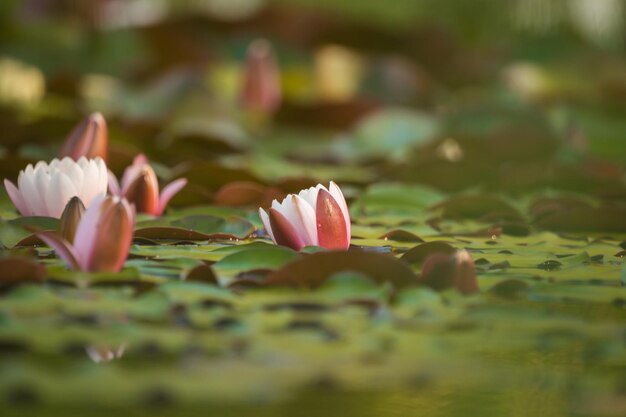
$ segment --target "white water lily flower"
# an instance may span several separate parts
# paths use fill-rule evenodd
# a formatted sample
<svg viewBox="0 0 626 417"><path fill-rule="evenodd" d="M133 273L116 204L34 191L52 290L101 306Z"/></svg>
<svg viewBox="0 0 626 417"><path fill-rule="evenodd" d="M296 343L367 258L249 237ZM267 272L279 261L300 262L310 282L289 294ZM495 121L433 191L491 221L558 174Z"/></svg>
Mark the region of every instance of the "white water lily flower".
<svg viewBox="0 0 626 417"><path fill-rule="evenodd" d="M108 183L108 173L106 165L101 158L89 159L82 157L77 161L65 156L62 160L56 159L49 163L41 161L34 165L30 164L18 174L17 187L11 182L5 179L4 184L10 198L20 213L24 216L45 216L59 218L68 202L72 197L77 196L87 208L95 197L106 194Z"/></svg>

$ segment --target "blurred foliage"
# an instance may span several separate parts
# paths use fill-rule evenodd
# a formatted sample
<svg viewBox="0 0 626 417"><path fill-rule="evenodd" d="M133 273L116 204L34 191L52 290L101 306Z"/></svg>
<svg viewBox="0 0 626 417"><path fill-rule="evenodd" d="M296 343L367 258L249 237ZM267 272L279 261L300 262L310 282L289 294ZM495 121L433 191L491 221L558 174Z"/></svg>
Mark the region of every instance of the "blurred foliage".
<svg viewBox="0 0 626 417"><path fill-rule="evenodd" d="M28 230L56 228L56 220L18 217L4 192L0 197L0 404L1 415L50 415L121 410L126 414L189 415L209 412L222 415L342 415L619 416L626 414L626 267L626 67L623 2L611 0L422 1L100 0L0 1L0 175L13 180L28 162L53 158L72 126L88 111L104 112L110 131L110 167L118 176L139 151L148 154L163 181L184 176L190 181L161 219L139 217L129 260L120 274L90 274L71 272ZM255 210L290 192L328 180L338 181L349 200L353 223L352 247L346 254L332 255L311 247L300 253L270 244ZM265 118L246 112L239 101L246 45L260 36L272 41L280 62L284 102L276 114ZM480 292L471 296L415 286L423 261L430 253L466 248L475 260Z"/></svg>

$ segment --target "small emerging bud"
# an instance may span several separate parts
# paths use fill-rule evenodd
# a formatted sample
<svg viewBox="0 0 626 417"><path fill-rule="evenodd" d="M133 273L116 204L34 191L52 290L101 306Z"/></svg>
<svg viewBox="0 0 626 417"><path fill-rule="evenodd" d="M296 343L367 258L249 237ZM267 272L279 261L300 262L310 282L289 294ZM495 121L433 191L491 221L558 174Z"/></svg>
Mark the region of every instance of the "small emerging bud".
<svg viewBox="0 0 626 417"><path fill-rule="evenodd" d="M124 195L130 202L134 203L137 211L145 213L156 214L158 209L158 200L159 194L158 181L155 173L151 166L147 165L143 165L134 180L127 186Z"/></svg>
<svg viewBox="0 0 626 417"><path fill-rule="evenodd" d="M59 225L57 231L58 234L68 242L73 243L77 228L85 211L85 207L79 197L74 196L68 202L61 216Z"/></svg>
<svg viewBox="0 0 626 417"><path fill-rule="evenodd" d="M247 51L243 84L242 100L245 107L253 111L269 114L273 113L279 106L281 101L281 92L279 71L273 51L269 42L262 40L257 40L251 43Z"/></svg>
<svg viewBox="0 0 626 417"><path fill-rule="evenodd" d="M141 154L134 158L133 164L126 169L122 177L121 188L114 174L109 173L109 188L111 193L120 197L124 197L135 206L137 212L149 214L153 216L161 216L170 199L184 187L187 183L186 179L178 179L167 185L160 191L157 177L153 169L145 155Z"/></svg>
<svg viewBox="0 0 626 417"><path fill-rule="evenodd" d="M89 159L100 157L107 163L108 151L108 131L106 121L101 113L92 113L81 121L73 130L67 138L59 154L60 159L66 156L76 160L83 156Z"/></svg>
<svg viewBox="0 0 626 417"><path fill-rule="evenodd" d="M478 287L474 262L470 254L465 250L461 250L451 255L440 253L435 253L429 256L423 264L419 282L438 291L453 288L464 294L470 294L479 291Z"/></svg>

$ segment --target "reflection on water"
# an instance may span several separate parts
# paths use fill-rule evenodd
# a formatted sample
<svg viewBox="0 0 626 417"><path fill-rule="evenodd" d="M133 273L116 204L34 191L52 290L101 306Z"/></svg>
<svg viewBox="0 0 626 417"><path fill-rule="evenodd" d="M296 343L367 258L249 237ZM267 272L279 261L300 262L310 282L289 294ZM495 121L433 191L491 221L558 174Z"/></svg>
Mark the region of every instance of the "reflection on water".
<svg viewBox="0 0 626 417"><path fill-rule="evenodd" d="M104 363L112 361L114 359L118 359L122 357L124 353L126 348L126 344L122 344L114 347L104 346L100 346L90 345L85 347L86 352L88 356L93 362L98 363Z"/></svg>
<svg viewBox="0 0 626 417"><path fill-rule="evenodd" d="M304 392L287 402L276 404L254 404L245 406L234 404L208 404L198 408L158 407L101 410L89 408L88 414L93 417L110 416L111 412L122 413L126 416L177 417L205 415L214 415L222 417L238 417L252 415L256 417L329 417L333 416L356 417L399 417L416 416L439 417L488 417L519 416L564 417L574 415L568 397L562 392L534 387L521 386L506 390L496 390L470 389L452 386L416 391L343 393L331 391L314 391ZM43 417L67 415L67 411L87 412L86 409L75 408L71 409L63 408L30 414L28 409L20 409L19 417L39 416ZM17 410L8 410L6 417L18 416Z"/></svg>

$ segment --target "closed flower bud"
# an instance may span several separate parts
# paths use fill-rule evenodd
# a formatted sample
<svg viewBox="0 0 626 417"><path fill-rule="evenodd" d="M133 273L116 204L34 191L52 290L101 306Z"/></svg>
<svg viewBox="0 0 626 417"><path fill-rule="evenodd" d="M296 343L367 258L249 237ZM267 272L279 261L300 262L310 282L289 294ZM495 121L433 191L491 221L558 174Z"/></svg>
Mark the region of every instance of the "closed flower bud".
<svg viewBox="0 0 626 417"><path fill-rule="evenodd" d="M342 192L334 182L330 182L328 189L320 184L302 191L298 194L290 194L280 203L274 200L268 214L264 209L259 209L260 217L267 231L274 243L298 250L306 246L318 246L330 249L346 249L350 246L351 227L350 218L346 202Z"/></svg>
<svg viewBox="0 0 626 417"><path fill-rule="evenodd" d="M36 235L56 251L58 256L62 258L71 269L87 272L117 272L121 270L127 258L132 239L135 222L135 212L128 202L115 196L101 196L96 198L84 213L78 224L73 243L61 237L56 232L41 232Z"/></svg>
<svg viewBox="0 0 626 417"><path fill-rule="evenodd" d="M121 188L113 174L109 173L109 188L112 194L124 197L131 203L134 204L137 212L158 216L162 215L170 199L184 187L187 183L187 179L179 179L174 181L166 186L159 193L159 187L158 180L154 171L147 158L143 155L138 155L134 160L132 165L126 169L123 175Z"/></svg>
<svg viewBox="0 0 626 417"><path fill-rule="evenodd" d="M424 262L421 273L419 278L419 282L432 288L438 290L445 290L453 287L463 294L471 294L479 291L474 262L470 254L465 250L461 250L451 255L440 253L435 253L429 256Z"/></svg>
<svg viewBox="0 0 626 417"><path fill-rule="evenodd" d="M99 113L92 113L78 124L73 130L67 138L59 154L59 158L68 157L77 160L83 156L89 159L100 157L106 162L108 157L108 131L106 122L103 116Z"/></svg>
<svg viewBox="0 0 626 417"><path fill-rule="evenodd" d="M247 54L244 73L242 99L244 106L250 110L257 112L269 114L273 113L279 106L281 101L281 92L279 71L273 51L269 42L262 40L256 40L250 44Z"/></svg>
<svg viewBox="0 0 626 417"><path fill-rule="evenodd" d="M77 228L84 213L85 207L80 198L75 196L70 199L61 216L57 232L62 238L71 243L73 243Z"/></svg>

